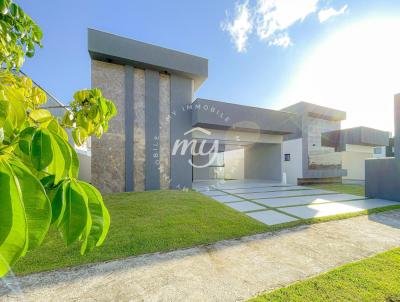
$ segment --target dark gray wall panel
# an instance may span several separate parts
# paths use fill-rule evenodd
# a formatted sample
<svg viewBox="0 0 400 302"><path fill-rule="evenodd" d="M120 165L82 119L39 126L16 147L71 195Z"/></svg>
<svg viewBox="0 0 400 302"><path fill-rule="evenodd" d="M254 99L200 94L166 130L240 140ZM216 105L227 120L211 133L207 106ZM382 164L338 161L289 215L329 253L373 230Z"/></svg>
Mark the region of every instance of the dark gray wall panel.
<svg viewBox="0 0 400 302"><path fill-rule="evenodd" d="M365 170L366 172L365 178L366 180L366 196L370 198L378 198L397 201L400 201L400 161L394 158L386 158L382 159L376 159L366 160Z"/></svg>
<svg viewBox="0 0 400 302"><path fill-rule="evenodd" d="M192 128L192 111L183 109L192 102L192 80L174 75L171 75L171 92L170 96L171 108L170 133L171 143L171 152L176 141L178 140L187 139L190 141L192 137L191 134L184 136L184 133ZM189 162L191 159L191 154L188 150L183 156L180 152L174 155L171 153L171 189L191 188L192 184L192 167Z"/></svg>
<svg viewBox="0 0 400 302"><path fill-rule="evenodd" d="M400 162L400 94L398 94L395 96L394 107L394 111L395 117L394 115L395 121L394 119L395 127L395 137L394 141L395 147L394 145L395 152L395 156Z"/></svg>
<svg viewBox="0 0 400 302"><path fill-rule="evenodd" d="M134 165L133 148L133 120L134 116L133 83L133 78L134 68L131 66L125 66L125 191L129 192L133 190L134 177L133 170Z"/></svg>
<svg viewBox="0 0 400 302"><path fill-rule="evenodd" d="M296 132L298 130L295 122L296 116L295 114L267 109L241 105L205 99L196 99L193 105L192 125L206 128L226 130L231 129L242 131L276 134L287 134ZM220 112L220 114L216 114L215 112Z"/></svg>
<svg viewBox="0 0 400 302"><path fill-rule="evenodd" d="M146 69L145 72L145 124L146 150L145 173L145 190L155 190L160 189L160 182L159 159L160 154L159 149L159 107L159 72Z"/></svg>
<svg viewBox="0 0 400 302"><path fill-rule="evenodd" d="M171 73L193 79L195 84L195 88L199 88L208 76L208 60L204 58L161 47L149 44L93 29L88 29L88 47L91 58L96 60L107 61L111 60L113 63L134 65L139 68L156 70L162 72L167 71Z"/></svg>

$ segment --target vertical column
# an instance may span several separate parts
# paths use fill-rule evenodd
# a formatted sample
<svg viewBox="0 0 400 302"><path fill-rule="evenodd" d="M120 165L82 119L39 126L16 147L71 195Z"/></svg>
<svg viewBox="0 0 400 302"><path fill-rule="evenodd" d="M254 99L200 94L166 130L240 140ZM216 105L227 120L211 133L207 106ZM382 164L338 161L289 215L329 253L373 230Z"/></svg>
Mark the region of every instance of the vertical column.
<svg viewBox="0 0 400 302"><path fill-rule="evenodd" d="M395 95L394 106L394 125L395 129L394 144L394 150L396 159L400 161L400 94L396 94L398 95Z"/></svg>
<svg viewBox="0 0 400 302"><path fill-rule="evenodd" d="M145 72L145 140L146 150L145 173L145 190L153 190L160 189L160 173L159 169L160 153L160 146L159 139L160 139L159 124L159 72L146 69Z"/></svg>
<svg viewBox="0 0 400 302"><path fill-rule="evenodd" d="M145 70L136 68L134 70L134 142L133 146L134 152L134 191L145 191L145 162L146 156L145 152L146 148L145 143L146 139L145 138Z"/></svg>
<svg viewBox="0 0 400 302"><path fill-rule="evenodd" d="M185 136L184 133L192 128L192 112L186 109L186 106L192 102L193 94L193 81L190 79L179 77L180 76L171 75L171 96L170 94L171 108L170 135L171 143L171 150L173 150L174 143L178 140L186 139L190 141L191 139L191 134ZM177 154L171 154L170 170L171 176L171 181L170 188L173 189L192 188L192 166L188 163L192 156L189 150L182 156L179 151Z"/></svg>
<svg viewBox="0 0 400 302"><path fill-rule="evenodd" d="M134 175L133 171L134 165L133 143L134 139L134 85L134 70L133 66L126 65L125 68L125 191L129 192L133 190L134 179Z"/></svg>
<svg viewBox="0 0 400 302"><path fill-rule="evenodd" d="M112 99L118 109L118 115L110 121L108 132L103 134L101 141L95 137L92 138L92 157L91 161L92 183L104 193L115 192L125 192L125 124L124 120L125 114L125 75L124 66L92 60L92 87L100 88L106 98Z"/></svg>
<svg viewBox="0 0 400 302"><path fill-rule="evenodd" d="M159 93L160 107L160 114L159 118L160 122L160 189L169 189L170 179L170 117L170 76L166 74L160 74L160 89Z"/></svg>

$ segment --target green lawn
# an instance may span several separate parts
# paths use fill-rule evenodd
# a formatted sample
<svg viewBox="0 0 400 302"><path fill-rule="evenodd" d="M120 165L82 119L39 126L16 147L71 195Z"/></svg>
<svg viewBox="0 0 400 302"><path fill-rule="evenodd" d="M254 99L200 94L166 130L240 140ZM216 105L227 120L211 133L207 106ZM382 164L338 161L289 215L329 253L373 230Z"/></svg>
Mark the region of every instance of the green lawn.
<svg viewBox="0 0 400 302"><path fill-rule="evenodd" d="M341 193L357 195L364 196L365 194L365 187L360 185L344 184L321 184L319 185L312 185L313 188L321 189L325 190L336 191Z"/></svg>
<svg viewBox="0 0 400 302"><path fill-rule="evenodd" d="M337 302L341 301L368 302L389 301L391 302L400 301L400 249L398 248L364 260L345 265L329 272L307 280L295 283L289 286L262 295L251 300L251 302L260 302L264 301L273 302L308 302L330 302L328 301Z"/></svg>
<svg viewBox="0 0 400 302"><path fill-rule="evenodd" d="M104 198L111 215L111 225L109 233L104 245L81 257L77 244L66 248L57 231L51 230L43 245L30 253L14 265L13 272L19 275L71 266L120 258L154 252L171 250L219 241L267 231L269 228L265 225L242 214L197 192L167 191L154 191L156 192L123 193L106 195Z"/></svg>

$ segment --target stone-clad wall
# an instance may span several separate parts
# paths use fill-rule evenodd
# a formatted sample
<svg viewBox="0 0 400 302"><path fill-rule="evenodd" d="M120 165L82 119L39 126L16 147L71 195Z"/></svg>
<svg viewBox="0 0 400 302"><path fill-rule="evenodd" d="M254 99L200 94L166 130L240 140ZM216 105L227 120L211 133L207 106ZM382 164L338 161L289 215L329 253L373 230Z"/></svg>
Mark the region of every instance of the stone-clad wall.
<svg viewBox="0 0 400 302"><path fill-rule="evenodd" d="M146 175L146 166L154 163L155 158L146 158L146 125L145 121L146 97L145 88L146 84L145 69L134 68L133 77L126 76L127 69L121 65L92 60L92 88L98 87L102 89L104 96L114 101L118 110L118 115L111 121L109 130L101 139L93 138L92 143L92 183L104 193L109 192L122 192L126 190L126 181L133 181L133 191L145 191ZM160 189L170 189L170 107L170 75L159 73L159 122L159 129L157 129L159 145L159 165ZM125 126L130 126L130 119L133 129L133 143L131 147L125 145ZM126 89L133 86L133 112L125 112L130 96L126 97ZM133 156L133 166L131 169L129 164L125 168L125 158L129 151ZM132 177L126 177L126 173L132 173ZM130 79L134 82L124 83Z"/></svg>
<svg viewBox="0 0 400 302"><path fill-rule="evenodd" d="M92 87L101 89L105 97L113 100L118 110L118 115L110 121L108 132L104 134L100 140L95 137L92 138L92 157L91 161L92 183L103 192L120 192L125 191L125 132L125 125L124 121L125 109L125 77L124 66L97 61L92 61Z"/></svg>
<svg viewBox="0 0 400 302"><path fill-rule="evenodd" d="M133 148L134 152L134 191L144 191L145 187L145 119L145 74L144 70L135 68L134 73L134 144Z"/></svg>
<svg viewBox="0 0 400 302"><path fill-rule="evenodd" d="M159 110L160 118L160 183L161 189L168 189L170 185L170 120L171 116L170 109L170 79L169 75L164 74L160 74L160 87L159 91L160 105L160 112Z"/></svg>

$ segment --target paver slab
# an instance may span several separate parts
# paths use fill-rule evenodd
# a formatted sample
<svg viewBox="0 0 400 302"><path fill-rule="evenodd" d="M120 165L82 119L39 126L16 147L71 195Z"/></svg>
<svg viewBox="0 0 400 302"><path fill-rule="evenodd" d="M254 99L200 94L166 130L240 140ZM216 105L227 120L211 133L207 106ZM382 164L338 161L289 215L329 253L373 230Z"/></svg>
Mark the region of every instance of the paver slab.
<svg viewBox="0 0 400 302"><path fill-rule="evenodd" d="M268 211L263 211L251 213L248 213L247 215L265 224L270 225L280 224L297 220L296 218L271 210L266 210Z"/></svg>
<svg viewBox="0 0 400 302"><path fill-rule="evenodd" d="M234 194L252 193L269 192L280 191L299 190L310 190L309 188L301 186L287 186L283 187L281 186L277 187L269 186L263 186L265 187L250 188L230 189L221 189L224 191Z"/></svg>
<svg viewBox="0 0 400 302"><path fill-rule="evenodd" d="M242 198L226 194L228 195L213 196L212 198L220 202L224 202L222 203L228 202L241 201L245 201Z"/></svg>
<svg viewBox="0 0 400 302"><path fill-rule="evenodd" d="M237 194L237 195L247 199L254 199L273 198L285 197L296 196L314 195L319 194L330 194L335 193L335 192L324 190L315 189L313 190L301 190L285 191L269 192L255 193L251 193Z"/></svg>
<svg viewBox="0 0 400 302"><path fill-rule="evenodd" d="M285 212L292 214L305 219L310 218L328 216L340 214L357 212L365 210L393 205L400 205L399 202L383 200L379 199L368 199L364 200L359 200L339 202L328 203L322 204L316 204L305 206L293 207L281 209Z"/></svg>
<svg viewBox="0 0 400 302"><path fill-rule="evenodd" d="M348 194L331 194L327 195L308 196L290 197L285 198L267 199L258 199L257 202L258 203L264 204L270 207L284 207L288 206L301 205L319 203L325 203L337 201L356 200L365 199L365 197Z"/></svg>
<svg viewBox="0 0 400 302"><path fill-rule="evenodd" d="M228 203L226 205L238 211L243 212L259 210L265 209L265 207L261 206L251 202L245 201L244 202L240 202Z"/></svg>
<svg viewBox="0 0 400 302"><path fill-rule="evenodd" d="M201 191L200 193L204 194L202 195L211 196L209 197L218 196L225 195L227 194L221 191L215 190L210 190L208 191Z"/></svg>

